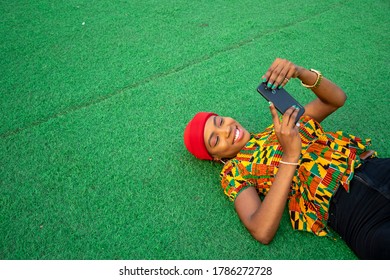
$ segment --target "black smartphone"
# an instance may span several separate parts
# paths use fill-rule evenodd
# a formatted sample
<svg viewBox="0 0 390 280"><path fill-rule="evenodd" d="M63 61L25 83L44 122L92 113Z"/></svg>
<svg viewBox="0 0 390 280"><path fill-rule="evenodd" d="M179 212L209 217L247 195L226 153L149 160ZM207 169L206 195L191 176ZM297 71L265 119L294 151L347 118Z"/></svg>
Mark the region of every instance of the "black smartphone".
<svg viewBox="0 0 390 280"><path fill-rule="evenodd" d="M294 105L298 107L299 109L298 115L296 121L298 121L300 117L304 114L305 110L303 106L296 100L283 88L276 89L268 88L266 82L262 82L258 87L257 90L267 101L271 101L274 105L277 110L282 114L284 114L286 110Z"/></svg>

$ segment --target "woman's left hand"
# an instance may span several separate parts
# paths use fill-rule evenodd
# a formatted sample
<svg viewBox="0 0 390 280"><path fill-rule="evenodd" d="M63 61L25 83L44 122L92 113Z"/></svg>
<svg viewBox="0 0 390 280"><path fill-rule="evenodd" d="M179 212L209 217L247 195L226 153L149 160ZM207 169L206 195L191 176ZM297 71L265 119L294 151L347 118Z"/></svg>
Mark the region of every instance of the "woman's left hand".
<svg viewBox="0 0 390 280"><path fill-rule="evenodd" d="M285 59L276 58L263 77L262 75L263 82L267 82L267 86L273 89L279 87L284 87L288 82L290 78L297 78L299 75L300 67L289 61Z"/></svg>

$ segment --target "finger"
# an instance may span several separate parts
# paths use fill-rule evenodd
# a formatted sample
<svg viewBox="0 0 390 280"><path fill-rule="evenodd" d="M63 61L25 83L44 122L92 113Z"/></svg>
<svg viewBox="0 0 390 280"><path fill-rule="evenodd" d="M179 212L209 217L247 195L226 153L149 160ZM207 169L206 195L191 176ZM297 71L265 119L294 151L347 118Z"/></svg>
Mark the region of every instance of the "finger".
<svg viewBox="0 0 390 280"><path fill-rule="evenodd" d="M282 127L289 127L290 124L291 126L291 117L295 111L295 107L291 106L293 107L288 108L283 115L282 123Z"/></svg>
<svg viewBox="0 0 390 280"><path fill-rule="evenodd" d="M300 109L297 107L296 107L290 118L290 122L292 126L292 127L298 129L298 126L296 126L298 120L297 117Z"/></svg>
<svg viewBox="0 0 390 280"><path fill-rule="evenodd" d="M269 106L271 113L274 125L275 130L279 131L280 129L280 123L278 113L273 103L271 102L269 102L270 105Z"/></svg>
<svg viewBox="0 0 390 280"><path fill-rule="evenodd" d="M290 70L291 70L289 65L282 65L276 70L280 70L279 71L275 77L275 78L272 89L273 88L282 87L286 85L289 80L290 76L289 75Z"/></svg>
<svg viewBox="0 0 390 280"><path fill-rule="evenodd" d="M280 61L282 62L280 63L273 68L271 74L270 72L270 77L269 77L267 86L273 89L274 89L281 83L283 79L282 75L285 75L284 64L283 66L284 61Z"/></svg>
<svg viewBox="0 0 390 280"><path fill-rule="evenodd" d="M297 117L299 112L299 108L295 106L293 106L287 110L289 111L288 114L286 116L286 121L285 125L291 128L292 128L296 127ZM287 111L286 112L287 114Z"/></svg>
<svg viewBox="0 0 390 280"><path fill-rule="evenodd" d="M282 87L284 87L290 80L290 79L294 77L295 71L296 71L295 66L293 67L291 67L286 74L283 80L280 85Z"/></svg>
<svg viewBox="0 0 390 280"><path fill-rule="evenodd" d="M268 81L270 78L272 74L275 69L280 63L281 59L280 58L276 58L266 72L262 77L263 81L264 82Z"/></svg>
<svg viewBox="0 0 390 280"><path fill-rule="evenodd" d="M279 85L278 88L280 88L285 87L288 82L289 82L289 79L286 75L283 80Z"/></svg>
<svg viewBox="0 0 390 280"><path fill-rule="evenodd" d="M295 66L292 62L282 59L284 60L280 60L278 65L274 68L269 79L269 82L268 87L270 87L274 89L280 86L282 87L286 85L289 80L293 75L295 71Z"/></svg>

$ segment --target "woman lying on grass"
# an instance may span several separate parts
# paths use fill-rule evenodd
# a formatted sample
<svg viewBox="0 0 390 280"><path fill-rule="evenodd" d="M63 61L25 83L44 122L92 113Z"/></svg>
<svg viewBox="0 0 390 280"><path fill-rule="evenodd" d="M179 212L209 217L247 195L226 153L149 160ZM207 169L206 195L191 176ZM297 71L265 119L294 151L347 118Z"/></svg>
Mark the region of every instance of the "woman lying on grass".
<svg viewBox="0 0 390 280"><path fill-rule="evenodd" d="M303 86L311 89L317 97L305 106L305 113L296 124L296 117L300 108L291 107L280 119L273 104L269 105L274 124L259 133L250 133L234 119L207 112L199 112L188 124L184 133L184 141L187 148L195 157L205 160L226 161L220 175L222 188L234 205L239 218L255 239L264 244L269 244L277 232L285 205L287 200L291 222L294 229L311 232L319 236L327 236L331 228L338 233L360 259L390 259L390 159L381 159L366 149L370 142L342 132L324 132L320 124L323 120L343 105L346 100L346 95L338 86L313 69L309 70L282 59L276 59L262 78L271 88L284 87L291 77L300 79Z"/></svg>

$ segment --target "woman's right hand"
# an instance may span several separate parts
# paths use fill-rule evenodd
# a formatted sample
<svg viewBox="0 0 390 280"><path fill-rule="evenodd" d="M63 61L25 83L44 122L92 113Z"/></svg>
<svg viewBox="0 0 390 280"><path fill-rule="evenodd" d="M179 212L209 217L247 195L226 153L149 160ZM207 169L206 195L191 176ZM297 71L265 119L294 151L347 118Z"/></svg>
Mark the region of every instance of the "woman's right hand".
<svg viewBox="0 0 390 280"><path fill-rule="evenodd" d="M283 149L283 157L282 157L284 161L292 162L297 163L300 157L301 149L302 145L298 127L296 124L296 120L298 113L299 109L292 107L287 110L284 114L281 121L279 118L278 113L274 105L271 102L270 106L270 110L272 115L274 125L274 129L279 142Z"/></svg>

